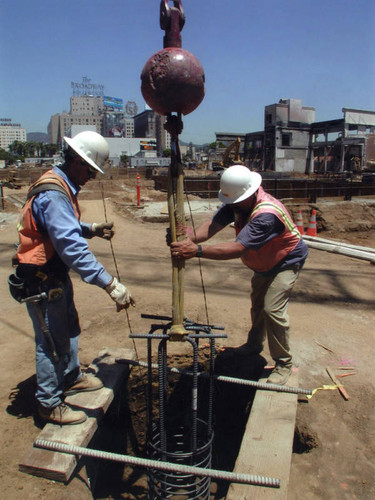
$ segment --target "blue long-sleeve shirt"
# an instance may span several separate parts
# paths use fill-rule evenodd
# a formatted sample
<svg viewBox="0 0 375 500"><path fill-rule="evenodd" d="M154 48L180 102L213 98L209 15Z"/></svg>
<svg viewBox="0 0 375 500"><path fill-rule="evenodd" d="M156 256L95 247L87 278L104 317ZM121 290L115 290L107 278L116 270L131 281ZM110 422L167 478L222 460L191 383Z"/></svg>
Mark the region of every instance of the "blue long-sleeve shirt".
<svg viewBox="0 0 375 500"><path fill-rule="evenodd" d="M71 269L78 273L85 282L105 288L113 278L97 260L93 253L89 250L87 242L84 237L91 237L91 225L83 222L79 222L76 216L72 205L67 196L60 192L55 190L49 190L38 194L33 201L33 215L40 230L47 233L52 243L55 250L63 262ZM80 189L75 186L61 169L54 167L54 172L61 176L68 184L74 195L77 195Z"/></svg>

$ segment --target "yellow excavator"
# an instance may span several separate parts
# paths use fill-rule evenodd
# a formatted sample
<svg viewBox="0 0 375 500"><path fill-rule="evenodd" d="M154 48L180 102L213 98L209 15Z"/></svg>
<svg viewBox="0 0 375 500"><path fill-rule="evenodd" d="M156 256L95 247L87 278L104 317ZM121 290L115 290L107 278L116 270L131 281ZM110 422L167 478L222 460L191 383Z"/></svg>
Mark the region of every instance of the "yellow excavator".
<svg viewBox="0 0 375 500"><path fill-rule="evenodd" d="M240 137L239 137L231 143L229 145L226 149L220 162L215 162L214 170L220 170L228 168L229 166L237 163L241 163L239 152L241 143Z"/></svg>

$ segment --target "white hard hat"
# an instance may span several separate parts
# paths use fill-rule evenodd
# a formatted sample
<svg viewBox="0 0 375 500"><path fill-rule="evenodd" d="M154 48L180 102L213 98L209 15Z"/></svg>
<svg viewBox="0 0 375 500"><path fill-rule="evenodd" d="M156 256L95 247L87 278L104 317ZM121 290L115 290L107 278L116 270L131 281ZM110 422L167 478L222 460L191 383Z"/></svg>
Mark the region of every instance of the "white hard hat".
<svg viewBox="0 0 375 500"><path fill-rule="evenodd" d="M104 172L101 167L105 164L109 156L109 147L107 142L99 133L92 131L83 131L72 138L64 137L64 139L69 146L85 161L90 165L103 174Z"/></svg>
<svg viewBox="0 0 375 500"><path fill-rule="evenodd" d="M258 189L262 182L262 178L260 174L250 171L245 165L232 165L225 170L221 176L220 189L218 196L221 202L225 204L231 204L240 202L254 194Z"/></svg>

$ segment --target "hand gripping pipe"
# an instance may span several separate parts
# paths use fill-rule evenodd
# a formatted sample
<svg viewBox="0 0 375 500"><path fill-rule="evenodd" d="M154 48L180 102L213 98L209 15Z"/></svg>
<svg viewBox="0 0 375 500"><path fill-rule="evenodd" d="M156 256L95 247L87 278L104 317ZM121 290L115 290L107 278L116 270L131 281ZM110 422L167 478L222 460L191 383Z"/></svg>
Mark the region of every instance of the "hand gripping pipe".
<svg viewBox="0 0 375 500"><path fill-rule="evenodd" d="M130 456L90 449L82 447L64 444L59 442L37 439L34 443L34 447L76 455L86 456L94 458L103 459L159 470L176 472L184 474L190 474L200 476L209 477L213 479L219 479L226 480L230 482L255 485L265 487L280 488L280 480L276 478L267 477L249 474L241 474L211 469L206 469L198 467L153 460Z"/></svg>

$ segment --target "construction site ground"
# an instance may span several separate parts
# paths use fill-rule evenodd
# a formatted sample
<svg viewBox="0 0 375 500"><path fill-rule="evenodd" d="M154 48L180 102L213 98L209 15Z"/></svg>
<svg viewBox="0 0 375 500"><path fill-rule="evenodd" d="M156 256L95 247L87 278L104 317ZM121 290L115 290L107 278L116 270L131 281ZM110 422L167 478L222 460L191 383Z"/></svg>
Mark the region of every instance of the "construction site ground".
<svg viewBox="0 0 375 500"><path fill-rule="evenodd" d="M312 499L366 500L375 497L375 367L374 363L375 313L375 266L365 261L310 248L310 253L293 294L289 309L291 324L291 345L300 386L313 389L334 385L326 370L328 366L336 375L353 374L340 379L351 399L345 400L337 390L318 390L310 400L298 402L295 440L287 500ZM88 366L104 347L135 348L139 359L146 360L146 341L129 339L129 332L148 333L151 322L140 314L171 315L171 263L169 250L165 242L165 232L168 225L165 193L154 191L152 181L141 179L141 206L137 207L135 179L117 178L91 182L80 193L82 221L104 221L105 215L115 223L116 234L113 240L113 249L120 278L130 289L136 301L136 307L129 310L129 322L124 312L117 313L114 304L103 290L85 283L72 273L76 303L81 322L80 355L82 366ZM93 495L82 476L75 476L67 485L19 472L18 465L40 432L41 424L36 417L34 347L32 327L25 308L10 297L6 279L12 271L11 260L17 238L16 219L27 188L25 184L18 190L4 188L5 205L0 214L1 331L0 368L0 497L14 500L28 499L145 498L145 481L141 474L130 476L126 469L102 477ZM240 261L213 261L193 259L186 263L185 280L185 316L194 321L223 325L228 338L217 342L217 348L238 346L245 342L250 323L249 310L250 305L251 273ZM326 238L375 248L375 199L358 199L352 201L318 200L316 205L319 235ZM218 199L204 200L194 197L187 206L187 224L197 224L211 216L218 205ZM110 245L106 240L94 239L88 244L110 273L117 273ZM119 431L126 432L111 413L111 424L104 432L106 450L118 451ZM183 343L173 343L169 349L171 362L187 363L192 351ZM135 421L145 405L143 393L134 391L128 396L131 414ZM240 425L237 413L228 411L226 420L221 421L221 431L231 436ZM227 354L226 374L238 375L239 365L237 357ZM215 241L231 240L234 236L233 228L229 227L215 237ZM312 205L291 205L291 212L301 207L306 227ZM262 356L269 365L271 361L267 346ZM212 498L225 498L219 488ZM233 351L219 351L222 356ZM138 378L133 368L132 378ZM204 285L202 293L201 271Z"/></svg>

